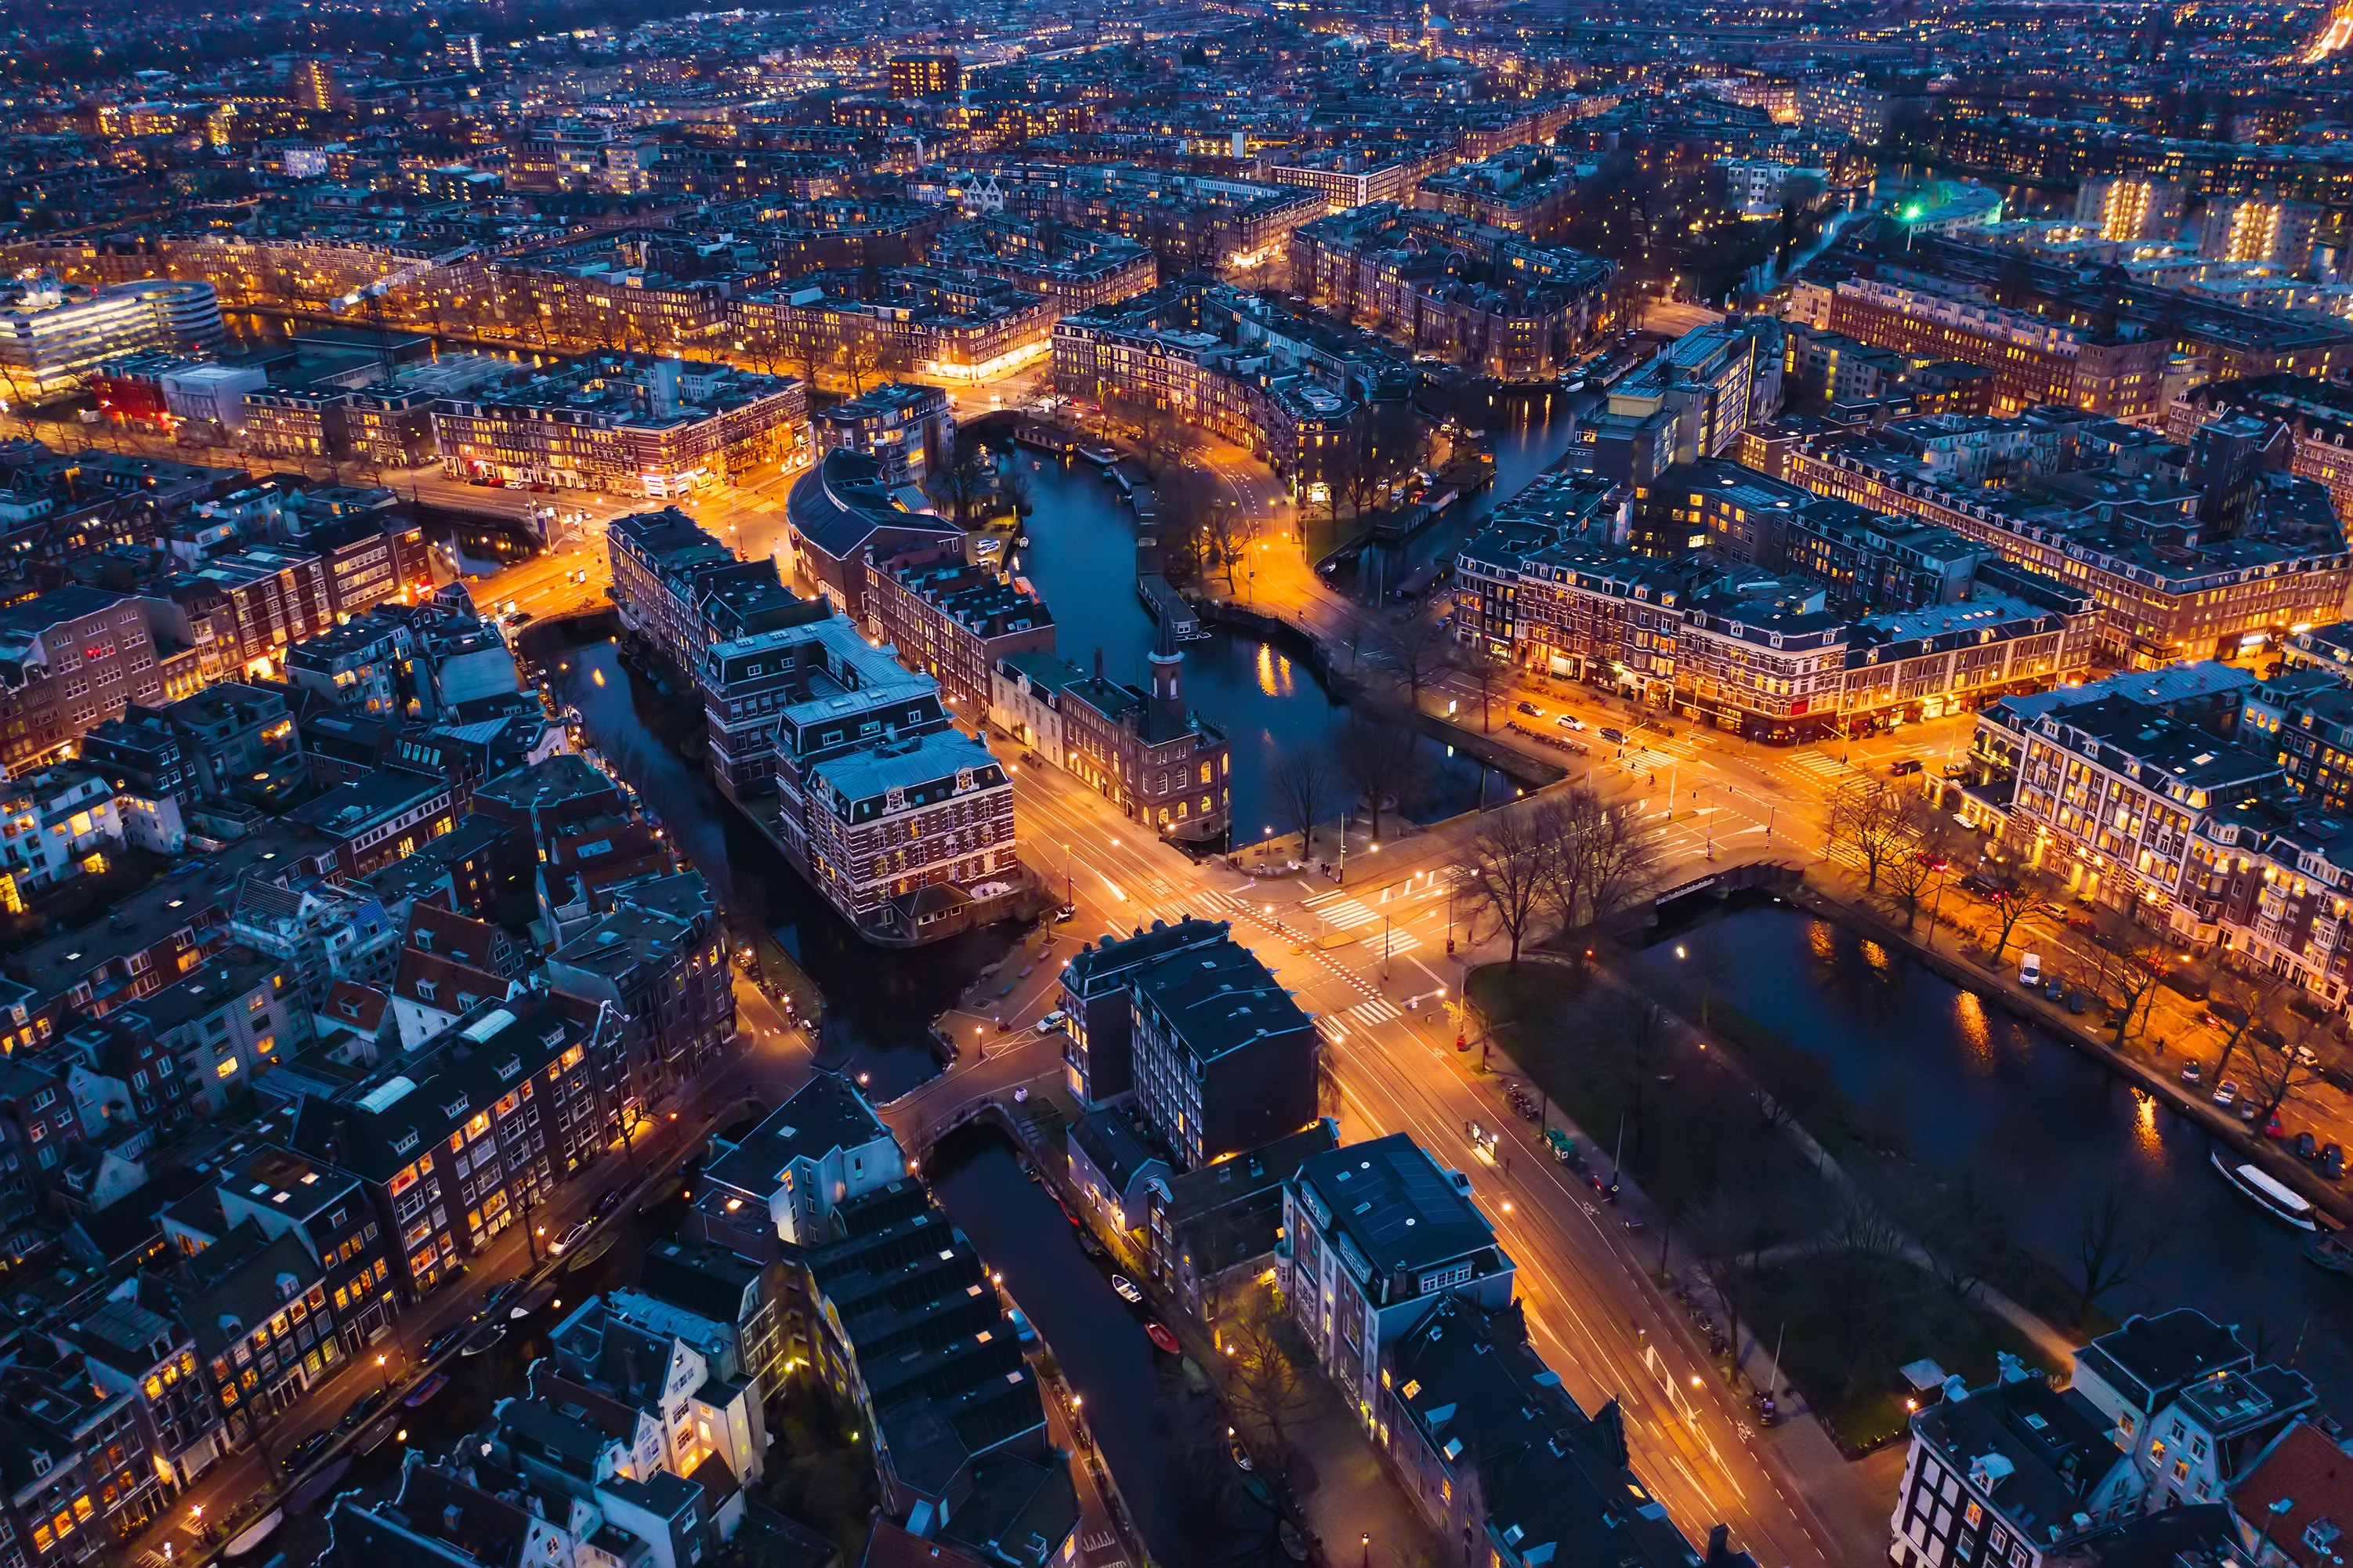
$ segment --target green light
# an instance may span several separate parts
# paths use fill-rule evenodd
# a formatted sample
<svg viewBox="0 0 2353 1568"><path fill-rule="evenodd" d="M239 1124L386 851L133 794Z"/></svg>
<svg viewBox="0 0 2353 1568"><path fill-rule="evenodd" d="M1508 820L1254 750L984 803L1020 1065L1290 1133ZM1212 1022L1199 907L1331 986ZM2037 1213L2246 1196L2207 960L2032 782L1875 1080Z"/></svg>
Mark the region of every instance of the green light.
<svg viewBox="0 0 2353 1568"><path fill-rule="evenodd" d="M1905 209L1902 214L1903 220L1909 221L1916 219L1920 215L1922 208L1915 205Z"/></svg>

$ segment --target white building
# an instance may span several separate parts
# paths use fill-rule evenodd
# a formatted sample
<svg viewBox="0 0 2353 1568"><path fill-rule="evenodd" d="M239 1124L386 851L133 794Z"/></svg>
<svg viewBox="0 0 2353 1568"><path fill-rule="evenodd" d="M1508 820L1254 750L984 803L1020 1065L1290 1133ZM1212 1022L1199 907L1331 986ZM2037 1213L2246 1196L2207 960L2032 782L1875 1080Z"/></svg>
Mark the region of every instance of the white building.
<svg viewBox="0 0 2353 1568"><path fill-rule="evenodd" d="M736 1144L715 1139L704 1175L705 1187L727 1194L721 1202L731 1215L748 1208L765 1208L776 1237L806 1247L831 1240L830 1217L841 1205L905 1177L908 1169L896 1140L856 1088L837 1076L819 1074Z"/></svg>
<svg viewBox="0 0 2353 1568"><path fill-rule="evenodd" d="M94 290L46 278L16 287L0 306L0 376L5 376L5 395L10 402L45 400L71 391L104 360L145 349L182 351L219 346L224 330L217 297L210 282L165 279L139 280Z"/></svg>
<svg viewBox="0 0 2353 1568"><path fill-rule="evenodd" d="M107 853L120 848L125 832L112 784L94 768L77 763L62 763L0 787L0 907L19 910L26 895L103 868Z"/></svg>

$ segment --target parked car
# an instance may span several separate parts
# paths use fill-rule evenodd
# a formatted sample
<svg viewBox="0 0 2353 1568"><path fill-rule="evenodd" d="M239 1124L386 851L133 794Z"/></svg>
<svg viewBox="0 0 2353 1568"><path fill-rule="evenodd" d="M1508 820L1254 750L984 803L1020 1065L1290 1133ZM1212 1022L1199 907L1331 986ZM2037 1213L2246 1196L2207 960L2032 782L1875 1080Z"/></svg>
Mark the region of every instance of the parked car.
<svg viewBox="0 0 2353 1568"><path fill-rule="evenodd" d="M333 1432L322 1429L302 1439L286 1453L281 1461L281 1467L290 1474L297 1471L332 1440Z"/></svg>
<svg viewBox="0 0 2353 1568"><path fill-rule="evenodd" d="M1066 923L1075 917L1076 912L1075 906L1071 904L1063 904L1057 908L1053 916L1053 923L1058 924Z"/></svg>
<svg viewBox="0 0 2353 1568"><path fill-rule="evenodd" d="M2180 1073L2180 1081L2186 1086L2196 1086L2200 1084L2202 1077L2202 1067L2197 1061L2191 1061L2185 1064Z"/></svg>
<svg viewBox="0 0 2353 1568"><path fill-rule="evenodd" d="M2346 1165L2342 1145L2332 1142L2324 1147L2316 1162L2316 1170L2324 1178L2333 1181L2341 1179Z"/></svg>
<svg viewBox="0 0 2353 1568"><path fill-rule="evenodd" d="M389 1399L389 1389L380 1386L364 1393L346 1408L337 1421L337 1430L348 1430L359 1425L382 1407Z"/></svg>
<svg viewBox="0 0 2353 1568"><path fill-rule="evenodd" d="M1063 1027L1067 1021L1067 1012L1059 1009L1048 1012L1038 1020L1035 1028L1039 1034L1047 1034Z"/></svg>
<svg viewBox="0 0 2353 1568"><path fill-rule="evenodd" d="M2042 983L2042 972L2040 954L2029 952L2022 957L2018 979L2021 987L2031 990L2039 988Z"/></svg>
<svg viewBox="0 0 2353 1568"><path fill-rule="evenodd" d="M571 1226L550 1245L550 1255L559 1255L575 1247L586 1239L593 1228L593 1221L584 1220Z"/></svg>
<svg viewBox="0 0 2353 1568"><path fill-rule="evenodd" d="M2232 1107L2238 1098L2239 1089L2234 1080L2226 1080L2212 1093L2212 1101L2218 1107L2227 1108Z"/></svg>
<svg viewBox="0 0 2353 1568"><path fill-rule="evenodd" d="M1541 716L1541 711L1533 702L1522 701L1515 705L1516 712L1532 716Z"/></svg>
<svg viewBox="0 0 2353 1568"><path fill-rule="evenodd" d="M2298 1159L2307 1163L2314 1161L2318 1156L2319 1147L2316 1135L2308 1129L2297 1134L2294 1141L2294 1152Z"/></svg>
<svg viewBox="0 0 2353 1568"><path fill-rule="evenodd" d="M619 1205L625 1195L623 1190L617 1187L608 1191L599 1197L592 1210L592 1214L598 1219L609 1213Z"/></svg>

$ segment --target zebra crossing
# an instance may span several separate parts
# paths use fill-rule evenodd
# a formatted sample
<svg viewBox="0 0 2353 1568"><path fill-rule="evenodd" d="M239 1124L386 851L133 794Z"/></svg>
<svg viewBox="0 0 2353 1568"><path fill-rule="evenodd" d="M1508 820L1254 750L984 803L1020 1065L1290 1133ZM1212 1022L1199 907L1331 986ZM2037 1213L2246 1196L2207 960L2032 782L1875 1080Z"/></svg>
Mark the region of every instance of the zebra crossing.
<svg viewBox="0 0 2353 1568"><path fill-rule="evenodd" d="M1377 920L1380 917L1377 912L1352 895L1321 902L1311 901L1306 905L1328 927L1343 930L1353 929Z"/></svg>
<svg viewBox="0 0 2353 1568"><path fill-rule="evenodd" d="M1402 1016L1402 1012L1397 1005L1383 998L1377 998L1346 1009L1346 1016L1364 1025L1397 1020Z"/></svg>
<svg viewBox="0 0 2353 1568"><path fill-rule="evenodd" d="M1419 948L1422 945L1420 939L1409 931L1391 926L1384 931L1368 935L1362 939L1361 945L1377 956L1386 959L1393 958Z"/></svg>
<svg viewBox="0 0 2353 1568"><path fill-rule="evenodd" d="M1835 784L1862 771L1823 752L1809 751L1796 753L1784 759L1786 766L1810 777L1816 782Z"/></svg>

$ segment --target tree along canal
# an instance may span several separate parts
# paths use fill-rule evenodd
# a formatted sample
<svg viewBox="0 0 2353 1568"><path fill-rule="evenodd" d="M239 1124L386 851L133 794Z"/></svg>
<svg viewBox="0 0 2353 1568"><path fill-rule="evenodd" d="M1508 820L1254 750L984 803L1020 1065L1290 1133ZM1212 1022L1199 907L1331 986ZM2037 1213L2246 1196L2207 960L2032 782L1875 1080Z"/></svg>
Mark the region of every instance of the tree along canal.
<svg viewBox="0 0 2353 1568"><path fill-rule="evenodd" d="M2207 1161L2212 1140L2198 1124L2119 1079L2096 1060L1866 937L1777 903L1735 902L1726 912L1654 943L1643 960L1728 1004L1825 1060L1845 1095L1900 1138L1907 1154L1935 1170L1969 1167L2008 1185L2015 1238L2073 1279L2085 1212L2120 1181L2129 1181L2137 1207L2165 1227L2165 1238L2147 1269L2101 1304L2113 1316L2187 1304L2241 1330L2273 1360L2294 1360L2330 1404L2353 1392L2353 1280L2317 1270L2299 1255L2306 1238L2267 1218L2227 1187Z"/></svg>

